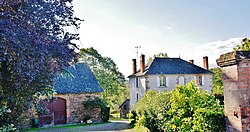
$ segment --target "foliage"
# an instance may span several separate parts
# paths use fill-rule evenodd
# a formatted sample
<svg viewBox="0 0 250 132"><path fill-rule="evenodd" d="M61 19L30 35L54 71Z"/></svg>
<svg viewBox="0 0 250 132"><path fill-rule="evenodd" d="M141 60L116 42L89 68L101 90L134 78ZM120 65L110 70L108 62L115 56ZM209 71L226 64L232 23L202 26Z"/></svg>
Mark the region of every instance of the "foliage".
<svg viewBox="0 0 250 132"><path fill-rule="evenodd" d="M136 125L133 130L136 132L149 132L151 131L147 128L143 126L140 126Z"/></svg>
<svg viewBox="0 0 250 132"><path fill-rule="evenodd" d="M129 115L130 123L131 124L135 124L136 122L136 116L137 118L136 112L137 111L134 110L130 111Z"/></svg>
<svg viewBox="0 0 250 132"><path fill-rule="evenodd" d="M222 69L220 68L211 68L213 69L209 69L214 73L212 78L213 84L213 90L212 90L214 95L222 95L223 97L224 93L224 88L222 78Z"/></svg>
<svg viewBox="0 0 250 132"><path fill-rule="evenodd" d="M248 51L250 50L250 39L246 38L245 38L240 42L242 43L238 45L233 49L235 50Z"/></svg>
<svg viewBox="0 0 250 132"><path fill-rule="evenodd" d="M170 107L169 101L170 97L170 92L161 92L151 91L147 91L146 95L141 99L140 98L139 102L134 105L132 113L134 120L133 119L134 123L136 119L136 124L138 126L143 126L147 127L150 131L161 131L164 124L166 118L165 113Z"/></svg>
<svg viewBox="0 0 250 132"><path fill-rule="evenodd" d="M83 117L83 121L86 125L87 123L87 121L91 119L91 116L87 115Z"/></svg>
<svg viewBox="0 0 250 132"><path fill-rule="evenodd" d="M92 47L90 48L82 49L81 48L79 53L81 58L80 59L89 65L96 77L101 86L104 88L104 92L102 93L101 98L105 100L106 100L110 106L112 112L118 109L120 104L129 97L129 94L128 89L126 85L126 81L123 74L119 71L115 63L112 59L108 57L104 57L99 54L98 51Z"/></svg>
<svg viewBox="0 0 250 132"><path fill-rule="evenodd" d="M53 95L54 91L52 89L53 79L63 66L66 66L73 62L73 61L76 56L75 50L76 45L70 41L78 39L77 34L73 34L65 31L64 29L69 26L79 27L79 19L73 16L73 12L71 4L70 5L71 0L39 0L11 1L8 0L1 2L0 9L0 86L0 102L1 106L5 106L13 112L7 115L5 114L0 115L0 127L6 123L9 124L13 124L16 126L21 126L20 122L21 122L22 113L35 104L35 107L39 107L37 100L42 96Z"/></svg>
<svg viewBox="0 0 250 132"><path fill-rule="evenodd" d="M102 121L104 122L108 122L110 118L110 107L105 106L107 107L102 107L101 111Z"/></svg>
<svg viewBox="0 0 250 132"><path fill-rule="evenodd" d="M95 98L93 99L91 98L83 102L83 106L88 109L91 110L95 108L100 108L101 110L101 114L103 122L108 122L109 118L109 115L110 109L107 105L107 103L99 98Z"/></svg>
<svg viewBox="0 0 250 132"><path fill-rule="evenodd" d="M142 126L146 127L151 131L225 131L225 122L224 117L223 108L215 98L214 96L210 94L206 91L201 91L199 87L193 82L191 82L186 84L186 86L178 85L175 89L170 92L163 92L159 93L154 91L148 91L145 96L136 104L133 109L136 113L136 118L134 118L137 126Z"/></svg>
<svg viewBox="0 0 250 132"><path fill-rule="evenodd" d="M170 120L167 121L165 129L167 130L178 131L225 131L225 124L224 117L223 108L215 98L214 96L210 95L207 91L203 92L195 83L191 82L192 83L188 83L184 86L179 85L171 92L171 96L170 101L171 107L168 113L170 116Z"/></svg>
<svg viewBox="0 0 250 132"><path fill-rule="evenodd" d="M152 56L154 57L149 57L147 61L147 63L149 63L153 61L155 57L157 57L168 58L168 57L167 53L159 53L154 55Z"/></svg>

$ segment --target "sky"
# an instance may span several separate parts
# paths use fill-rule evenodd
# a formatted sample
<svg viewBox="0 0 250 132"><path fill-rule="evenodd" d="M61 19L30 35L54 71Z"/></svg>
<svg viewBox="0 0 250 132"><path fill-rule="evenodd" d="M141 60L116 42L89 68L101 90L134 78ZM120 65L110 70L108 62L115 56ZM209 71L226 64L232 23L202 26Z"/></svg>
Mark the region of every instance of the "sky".
<svg viewBox="0 0 250 132"><path fill-rule="evenodd" d="M132 59L137 58L136 47L141 46L138 50L138 54L144 54L147 58L161 52L167 53L169 57L179 57L187 61L193 59L195 64L202 67L203 63L202 56L208 56L210 67L216 67L216 60L222 54L231 51L244 37L250 37L250 19L249 15L250 9L250 1L246 0L189 0L185 1L181 0L73 0L74 11L76 16L84 20L81 24L81 28L76 32L80 34L80 41L76 43L82 48L94 47L103 56L111 57L115 62L120 70L126 77L132 73Z"/></svg>

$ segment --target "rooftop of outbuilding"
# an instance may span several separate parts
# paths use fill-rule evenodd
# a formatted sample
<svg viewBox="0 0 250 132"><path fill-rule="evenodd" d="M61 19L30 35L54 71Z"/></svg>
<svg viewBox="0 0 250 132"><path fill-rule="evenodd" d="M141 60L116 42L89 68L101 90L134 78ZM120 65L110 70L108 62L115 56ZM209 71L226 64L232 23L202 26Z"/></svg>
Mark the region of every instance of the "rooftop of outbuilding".
<svg viewBox="0 0 250 132"><path fill-rule="evenodd" d="M77 63L76 65L70 66L65 69L66 70L71 74L69 75L62 75L64 74L59 75L56 82L54 86L54 91L55 89L58 94L73 93L90 93L103 92L103 90L93 73L87 64L81 63Z"/></svg>

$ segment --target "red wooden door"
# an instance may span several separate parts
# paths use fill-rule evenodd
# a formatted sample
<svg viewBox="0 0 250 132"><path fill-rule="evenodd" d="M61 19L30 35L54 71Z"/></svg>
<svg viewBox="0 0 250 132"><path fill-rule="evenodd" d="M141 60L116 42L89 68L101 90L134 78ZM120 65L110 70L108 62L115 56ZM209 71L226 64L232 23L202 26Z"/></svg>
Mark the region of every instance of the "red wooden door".
<svg viewBox="0 0 250 132"><path fill-rule="evenodd" d="M40 119L40 124L43 125L48 125L54 123L54 125L62 124L66 124L66 100L65 100L61 98L58 98L52 102L49 102L47 106L47 108L49 111L50 112L46 115L41 116Z"/></svg>
<svg viewBox="0 0 250 132"><path fill-rule="evenodd" d="M59 98L53 102L53 110L52 110L54 113L54 123L55 125L60 124L66 124L66 100L62 99L63 98Z"/></svg>

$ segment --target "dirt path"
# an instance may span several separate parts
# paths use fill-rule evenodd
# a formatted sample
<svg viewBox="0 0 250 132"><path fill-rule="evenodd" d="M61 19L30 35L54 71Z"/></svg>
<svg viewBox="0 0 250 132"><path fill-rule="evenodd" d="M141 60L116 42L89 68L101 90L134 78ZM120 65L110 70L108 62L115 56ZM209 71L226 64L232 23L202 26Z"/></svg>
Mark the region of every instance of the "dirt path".
<svg viewBox="0 0 250 132"><path fill-rule="evenodd" d="M37 132L99 132L103 131L108 132L133 132L132 129L129 129L129 122L127 121L113 121L110 123L103 124L99 124L88 126L82 126L71 128L56 128L45 130L41 130Z"/></svg>

